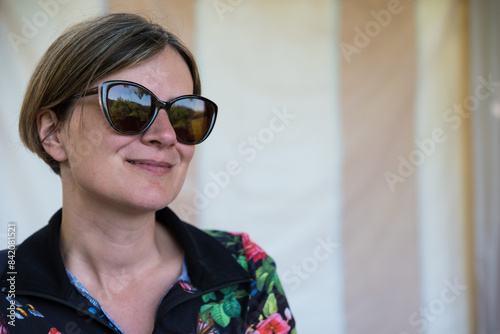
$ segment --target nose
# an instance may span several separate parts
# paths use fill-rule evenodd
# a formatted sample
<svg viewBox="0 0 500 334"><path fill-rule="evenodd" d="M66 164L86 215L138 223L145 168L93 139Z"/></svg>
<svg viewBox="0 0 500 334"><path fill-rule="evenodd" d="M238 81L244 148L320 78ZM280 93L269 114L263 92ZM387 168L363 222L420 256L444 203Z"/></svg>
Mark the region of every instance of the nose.
<svg viewBox="0 0 500 334"><path fill-rule="evenodd" d="M146 132L143 133L142 140L145 144L151 144L165 146L174 146L177 142L176 134L165 109L160 109L156 118Z"/></svg>

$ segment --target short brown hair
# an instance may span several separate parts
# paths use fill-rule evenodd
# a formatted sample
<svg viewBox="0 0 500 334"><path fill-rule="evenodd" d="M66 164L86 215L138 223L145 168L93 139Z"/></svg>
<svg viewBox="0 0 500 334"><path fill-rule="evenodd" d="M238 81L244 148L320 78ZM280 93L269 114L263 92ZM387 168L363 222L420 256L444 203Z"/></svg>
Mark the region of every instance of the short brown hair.
<svg viewBox="0 0 500 334"><path fill-rule="evenodd" d="M189 68L193 79L194 89L193 94L201 94L201 87L197 65L192 54L179 38L159 25L151 22L142 17L135 14L115 13L94 18L72 26L53 42L42 57L34 71L28 84L20 114L19 128L20 136L25 146L43 159L52 169L56 174L60 174L60 164L46 153L42 145L43 138L39 137L36 121L37 114L41 110L48 109L53 110L59 120L59 125L71 116L75 96L82 93L93 82L120 70L132 67L150 59L169 46L173 48L183 57Z"/></svg>

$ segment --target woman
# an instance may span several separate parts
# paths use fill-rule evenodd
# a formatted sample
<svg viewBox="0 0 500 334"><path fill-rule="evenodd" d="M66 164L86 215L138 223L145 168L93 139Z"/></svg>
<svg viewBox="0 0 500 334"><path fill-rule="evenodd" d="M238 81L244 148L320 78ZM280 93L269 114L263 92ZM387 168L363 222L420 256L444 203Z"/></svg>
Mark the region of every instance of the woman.
<svg viewBox="0 0 500 334"><path fill-rule="evenodd" d="M132 14L111 14L79 24L71 28L55 41L42 58L29 83L20 115L20 134L25 145L40 156L62 178L63 206L51 219L48 225L21 244L15 252L15 268L9 267L14 253L3 252L2 259L0 333L199 333L295 333L295 325L271 258L245 235L214 231L203 232L181 221L167 207L180 192L196 144L206 140L214 125L218 109L215 103L199 95L201 90L197 67L192 55L179 39L160 27Z"/></svg>

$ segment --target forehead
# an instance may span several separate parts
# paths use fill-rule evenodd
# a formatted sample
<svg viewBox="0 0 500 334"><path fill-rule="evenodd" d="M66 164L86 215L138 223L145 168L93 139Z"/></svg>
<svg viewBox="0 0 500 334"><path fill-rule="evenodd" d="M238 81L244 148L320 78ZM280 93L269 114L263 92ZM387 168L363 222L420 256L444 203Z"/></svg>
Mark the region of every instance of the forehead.
<svg viewBox="0 0 500 334"><path fill-rule="evenodd" d="M163 100L169 100L178 96L183 95L192 94L194 87L193 79L189 68L186 62L183 58L176 50L171 47L167 47L163 51L151 58L135 66L113 73L98 81L96 84L112 80L121 80L135 82L145 87L151 91L159 98Z"/></svg>

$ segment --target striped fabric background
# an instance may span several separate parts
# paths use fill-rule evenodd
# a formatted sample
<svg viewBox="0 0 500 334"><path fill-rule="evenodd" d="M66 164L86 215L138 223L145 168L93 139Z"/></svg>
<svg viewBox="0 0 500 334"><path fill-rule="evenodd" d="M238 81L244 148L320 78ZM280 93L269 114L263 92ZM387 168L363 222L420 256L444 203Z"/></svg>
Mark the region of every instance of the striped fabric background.
<svg viewBox="0 0 500 334"><path fill-rule="evenodd" d="M500 75L499 4L493 0L479 2L455 0L310 0L150 0L146 1L52 0L26 1L0 0L0 200L2 249L6 244L7 223L17 222L19 243L44 224L61 203L60 182L44 164L21 147L17 133L18 113L26 83L37 59L66 26L91 15L113 11L130 11L146 15L180 35L193 50L200 66L204 95L219 103L220 115L211 138L198 147L185 186L172 207L183 219L200 227L248 232L277 262L280 276L297 321L299 333L382 334L500 333L499 247L500 243Z"/></svg>

